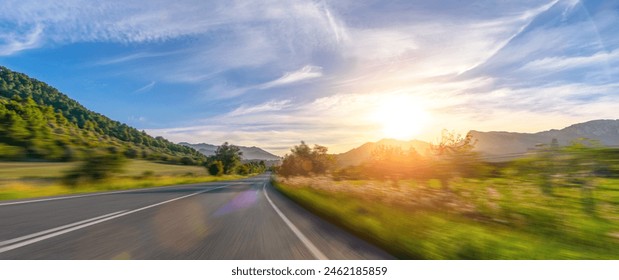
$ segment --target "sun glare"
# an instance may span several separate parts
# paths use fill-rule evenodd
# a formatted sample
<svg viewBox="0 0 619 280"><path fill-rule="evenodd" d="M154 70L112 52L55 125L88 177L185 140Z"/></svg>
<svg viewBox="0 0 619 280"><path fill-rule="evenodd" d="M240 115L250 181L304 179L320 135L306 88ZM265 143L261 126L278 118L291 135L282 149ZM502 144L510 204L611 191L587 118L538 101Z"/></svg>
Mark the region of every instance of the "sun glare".
<svg viewBox="0 0 619 280"><path fill-rule="evenodd" d="M383 137L388 138L392 138L402 140L410 140L419 134L429 120L429 114L417 105L415 103L413 99L402 97L388 98L378 105L376 110L374 113L374 118L377 123L382 126Z"/></svg>

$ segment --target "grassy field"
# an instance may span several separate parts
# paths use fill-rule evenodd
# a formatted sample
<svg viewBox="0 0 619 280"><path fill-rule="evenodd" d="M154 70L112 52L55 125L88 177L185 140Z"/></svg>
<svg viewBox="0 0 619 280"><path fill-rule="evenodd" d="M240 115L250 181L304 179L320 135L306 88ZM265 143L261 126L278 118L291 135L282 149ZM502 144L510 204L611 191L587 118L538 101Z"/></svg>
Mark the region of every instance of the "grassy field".
<svg viewBox="0 0 619 280"><path fill-rule="evenodd" d="M450 191L441 190L439 182L433 180L421 182L412 180L403 180L398 182L362 180L352 181L335 181L327 177L302 178L293 177L289 179L277 178L275 182L276 187L297 202L329 220L378 245L400 258L407 259L619 259L619 180L596 178L590 184L595 187L590 195L583 196L583 188L570 186L556 187L552 195L543 194L537 185L532 182L514 179L460 179L452 182Z"/></svg>
<svg viewBox="0 0 619 280"><path fill-rule="evenodd" d="M69 163L32 162L31 162L0 162L0 180L15 179L56 179L60 178L69 170L75 167L78 163L73 162ZM139 176L149 171L158 176L181 176L191 173L195 175L207 175L206 169L202 167L194 166L174 165L157 163L149 161L137 160L133 160L128 162L124 169L123 176Z"/></svg>
<svg viewBox="0 0 619 280"><path fill-rule="evenodd" d="M136 160L128 162L121 173L114 177L98 182L82 183L75 187L66 186L62 182L62 177L79 163L54 163L32 162L0 162L0 200L17 199L94 192L112 190L118 190L159 186L240 179L247 176L229 175L216 177L207 175L206 168L195 166L172 165Z"/></svg>

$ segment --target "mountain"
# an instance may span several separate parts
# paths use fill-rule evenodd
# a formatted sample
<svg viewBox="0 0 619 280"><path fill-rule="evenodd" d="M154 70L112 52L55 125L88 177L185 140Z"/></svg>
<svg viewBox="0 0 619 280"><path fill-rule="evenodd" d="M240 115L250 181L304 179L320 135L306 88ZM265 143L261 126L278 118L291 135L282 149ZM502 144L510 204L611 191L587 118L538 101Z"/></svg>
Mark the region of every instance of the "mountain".
<svg viewBox="0 0 619 280"><path fill-rule="evenodd" d="M474 150L488 156L525 153L530 150L534 149L536 145L541 144L549 145L556 138L560 146L564 146L568 145L573 141L580 138L587 138L597 140L603 145L610 146L615 146L619 145L619 120L595 120L572 125L559 130L555 129L534 133L520 133L497 131L490 132L470 131L474 138L478 141Z"/></svg>
<svg viewBox="0 0 619 280"><path fill-rule="evenodd" d="M387 147L398 147L405 151L406 151L412 148L421 154L425 154L430 147L430 143L417 140L403 141L392 139L383 139L377 142L369 142L362 145L347 152L335 155L337 165L342 167L349 166L358 165L371 159L373 151L382 146Z"/></svg>
<svg viewBox="0 0 619 280"><path fill-rule="evenodd" d="M194 149L173 143L161 137L154 137L120 122L112 120L101 114L91 111L51 86L5 67L0 66L0 125L0 160L33 160L66 161L79 160L87 157L97 150L115 153L123 153L128 157L161 161L191 163L202 161L206 158Z"/></svg>
<svg viewBox="0 0 619 280"><path fill-rule="evenodd" d="M586 122L572 125L559 130L555 129L534 133L520 133L500 131L483 132L472 130L469 132L477 141L474 150L482 154L486 160L494 161L498 161L516 158L524 155L528 152L535 149L538 144L543 144L550 145L553 139L557 139L559 146L568 146L572 141L582 138L586 138L596 140L601 144L607 146L619 146L619 120L594 120ZM404 150L411 148L422 154L427 153L431 144L426 142L416 140L408 141L402 141L390 139L384 139L377 142L370 142L362 145L347 152L335 155L338 166L342 167L354 165L358 165L370 159L373 153L378 147L383 146L399 147Z"/></svg>
<svg viewBox="0 0 619 280"><path fill-rule="evenodd" d="M242 157L243 160L258 160L273 161L277 161L281 160L281 158L255 146L253 147L238 146L243 154ZM218 146L210 144L203 143L195 144L191 144L186 142L182 142L178 144L185 146L190 147L194 149L207 156L214 155L216 150L217 150Z"/></svg>

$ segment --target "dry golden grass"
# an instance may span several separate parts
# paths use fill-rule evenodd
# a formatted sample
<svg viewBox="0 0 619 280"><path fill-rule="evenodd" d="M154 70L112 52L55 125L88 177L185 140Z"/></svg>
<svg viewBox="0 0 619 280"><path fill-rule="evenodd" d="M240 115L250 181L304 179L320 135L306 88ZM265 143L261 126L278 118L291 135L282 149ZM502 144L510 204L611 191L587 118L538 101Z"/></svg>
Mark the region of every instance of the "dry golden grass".
<svg viewBox="0 0 619 280"><path fill-rule="evenodd" d="M308 209L362 237L375 243L400 258L410 259L619 259L619 180L599 178L590 183L595 186L593 206L583 199L580 188L571 186L555 188L554 195L545 195L534 181L518 178L453 179L448 190L443 190L437 180L419 181L409 180L391 181L369 180L333 180L329 177L304 177L276 178L274 183L279 190Z"/></svg>

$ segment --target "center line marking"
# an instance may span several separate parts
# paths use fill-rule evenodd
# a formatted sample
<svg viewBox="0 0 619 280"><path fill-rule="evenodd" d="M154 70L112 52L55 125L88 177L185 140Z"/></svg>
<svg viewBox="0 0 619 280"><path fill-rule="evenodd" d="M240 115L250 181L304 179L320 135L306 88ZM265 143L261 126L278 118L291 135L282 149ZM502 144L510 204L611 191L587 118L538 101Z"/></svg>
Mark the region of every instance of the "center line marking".
<svg viewBox="0 0 619 280"><path fill-rule="evenodd" d="M205 190L180 197L168 200L133 210L124 212L117 212L87 220L60 227L43 232L33 234L9 240L4 242L12 243L50 232L63 228L67 229L58 231L11 245L0 247L0 253L2 253L22 247L60 235L74 231L110 220L114 219L161 205L207 192L230 186L228 185ZM66 227L76 224L76 226L68 228ZM88 222L88 221L93 220L95 221Z"/></svg>
<svg viewBox="0 0 619 280"><path fill-rule="evenodd" d="M280 210L272 201L269 196L266 190L266 183L263 184L263 189L265 196L272 207L280 217L292 231L306 247L312 254L316 259L323 260L328 260L328 258L308 239Z"/></svg>

